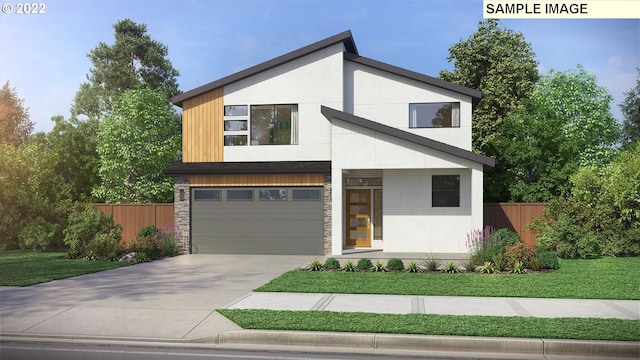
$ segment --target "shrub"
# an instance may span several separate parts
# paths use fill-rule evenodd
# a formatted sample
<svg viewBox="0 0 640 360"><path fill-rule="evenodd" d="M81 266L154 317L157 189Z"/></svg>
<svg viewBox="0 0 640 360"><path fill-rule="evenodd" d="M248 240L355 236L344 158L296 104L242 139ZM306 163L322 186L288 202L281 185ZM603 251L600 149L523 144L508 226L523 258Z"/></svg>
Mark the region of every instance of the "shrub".
<svg viewBox="0 0 640 360"><path fill-rule="evenodd" d="M517 262L521 262L525 267L531 267L533 259L537 256L536 249L533 247L520 242L520 243L511 244L507 244L505 251L504 256L507 266L512 268Z"/></svg>
<svg viewBox="0 0 640 360"><path fill-rule="evenodd" d="M357 264L357 268L360 270L368 270L372 268L373 266L373 265L370 259L362 258L364 259L360 259Z"/></svg>
<svg viewBox="0 0 640 360"><path fill-rule="evenodd" d="M517 274L522 274L526 273L526 269L525 264L521 261L516 261L514 264L512 269L512 273Z"/></svg>
<svg viewBox="0 0 640 360"><path fill-rule="evenodd" d="M139 236L135 239L129 242L127 251L130 252L144 253L149 261L159 258L178 255L179 251L177 239L171 230L161 230L152 225L141 230L138 235L145 235L143 236Z"/></svg>
<svg viewBox="0 0 640 360"><path fill-rule="evenodd" d="M340 264L339 261L334 258L327 258L325 262L324 267L327 269L338 269L340 268Z"/></svg>
<svg viewBox="0 0 640 360"><path fill-rule="evenodd" d="M435 257L431 256L429 256L425 261L425 268L429 271L430 271L434 272L438 270L440 266L440 262Z"/></svg>
<svg viewBox="0 0 640 360"><path fill-rule="evenodd" d="M487 224L484 228L480 229L475 229L467 234L467 242L466 244L468 249L474 258L477 258L478 261L482 261L486 256L486 252L495 245L495 239L491 235L496 231L493 227Z"/></svg>
<svg viewBox="0 0 640 360"><path fill-rule="evenodd" d="M543 246L537 245L535 247L537 251L538 264L540 269L554 269L556 270L560 268L559 260L557 255L547 250Z"/></svg>
<svg viewBox="0 0 640 360"><path fill-rule="evenodd" d="M502 245L512 244L511 245L516 243L523 242L522 238L516 233L512 231L507 228L502 228L494 232L491 236L496 242Z"/></svg>
<svg viewBox="0 0 640 360"><path fill-rule="evenodd" d="M150 225L140 230L137 235L138 238L152 238L157 236L159 229L154 225Z"/></svg>
<svg viewBox="0 0 640 360"><path fill-rule="evenodd" d="M463 260L462 263L463 268L468 272L475 272L476 266L476 261L475 257L471 256L468 258Z"/></svg>
<svg viewBox="0 0 640 360"><path fill-rule="evenodd" d="M97 257L107 259L111 261L119 255L122 251L120 244L121 234L121 229L119 226L111 229L110 233L102 233L98 234L91 240L87 246L87 252L91 251Z"/></svg>
<svg viewBox="0 0 640 360"><path fill-rule="evenodd" d="M411 261L407 267L406 270L406 272L413 273L417 273L422 271L415 261Z"/></svg>
<svg viewBox="0 0 640 360"><path fill-rule="evenodd" d="M350 260L348 260L343 267L343 271L348 272L357 272L358 270L358 269L354 263Z"/></svg>
<svg viewBox="0 0 640 360"><path fill-rule="evenodd" d="M59 241L62 232L59 225L50 223L40 216L36 218L26 220L26 225L18 231L18 237L19 247L22 249L28 249L36 251L43 251L50 250L59 246Z"/></svg>
<svg viewBox="0 0 640 360"><path fill-rule="evenodd" d="M449 273L458 273L459 271L459 269L457 265L453 262L448 262L444 269L444 272Z"/></svg>
<svg viewBox="0 0 640 360"><path fill-rule="evenodd" d="M111 215L105 215L91 204L76 206L71 212L69 216L67 228L63 231L64 235L64 242L69 248L68 256L79 257L86 257L88 251L92 251L94 256L106 256L107 254L96 253L94 249L89 249L90 245L99 234L106 234L114 238L120 239L122 228L120 225L114 225ZM101 238L98 243L94 245L95 249L102 248L102 243L106 241L106 238Z"/></svg>
<svg viewBox="0 0 640 360"><path fill-rule="evenodd" d="M404 270L404 266L403 261L397 258L392 258L388 260L386 268L389 270L400 271Z"/></svg>
<svg viewBox="0 0 640 360"><path fill-rule="evenodd" d="M501 253L497 254L492 257L492 262L494 263L496 272L497 271L504 271L506 267L506 263L504 257L505 256Z"/></svg>
<svg viewBox="0 0 640 360"><path fill-rule="evenodd" d="M491 262L487 261L482 264L480 271L482 273L488 273L486 274L494 273L495 271Z"/></svg>
<svg viewBox="0 0 640 360"><path fill-rule="evenodd" d="M634 256L640 254L640 182L629 180L640 178L640 143L620 152L613 162L604 166L582 166L570 179L572 187L570 192L559 198L551 201L546 208L544 217L534 222L532 228L535 232L539 244L563 258L587 258L601 255L620 256Z"/></svg>
<svg viewBox="0 0 640 360"><path fill-rule="evenodd" d="M388 270L380 260L377 260L374 266L372 266L371 270L375 272L384 272Z"/></svg>
<svg viewBox="0 0 640 360"><path fill-rule="evenodd" d="M323 265L322 265L318 259L312 261L308 268L308 270L315 271L323 271L324 269Z"/></svg>

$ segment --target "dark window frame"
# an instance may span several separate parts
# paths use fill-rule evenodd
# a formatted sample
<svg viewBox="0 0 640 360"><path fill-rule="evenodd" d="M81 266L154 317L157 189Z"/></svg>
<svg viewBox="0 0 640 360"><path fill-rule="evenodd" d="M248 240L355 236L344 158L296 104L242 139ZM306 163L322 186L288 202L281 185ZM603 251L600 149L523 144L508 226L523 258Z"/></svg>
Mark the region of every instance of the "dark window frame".
<svg viewBox="0 0 640 360"><path fill-rule="evenodd" d="M460 175L432 175L432 207L439 207L437 208L446 207L460 207Z"/></svg>

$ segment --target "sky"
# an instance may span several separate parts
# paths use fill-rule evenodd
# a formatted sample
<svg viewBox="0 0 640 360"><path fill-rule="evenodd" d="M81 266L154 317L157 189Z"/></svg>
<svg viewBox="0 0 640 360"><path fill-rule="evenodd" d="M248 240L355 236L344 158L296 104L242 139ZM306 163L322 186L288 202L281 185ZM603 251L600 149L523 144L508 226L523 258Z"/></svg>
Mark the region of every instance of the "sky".
<svg viewBox="0 0 640 360"><path fill-rule="evenodd" d="M53 127L52 116L61 115L68 119L73 99L81 83L85 82L91 66L87 54L101 42L114 44L114 23L125 18L146 24L149 36L169 47L169 60L180 73L178 80L180 90L187 91L238 71L347 30L351 30L360 54L373 59L436 77L441 70L453 68L453 63L447 61L450 46L473 35L482 19L482 0L106 0L98 1L76 0L41 0L33 2L44 4L44 14L0 13L0 83L8 81L28 108L36 131L50 131ZM502 19L500 25L523 34L526 42L531 44L542 75L550 70L563 71L574 69L580 64L598 79L598 84L607 88L614 98L611 108L613 116L621 122L623 118L618 106L624 99L624 93L635 86L640 55L640 19ZM16 6L17 2L3 1Z"/></svg>

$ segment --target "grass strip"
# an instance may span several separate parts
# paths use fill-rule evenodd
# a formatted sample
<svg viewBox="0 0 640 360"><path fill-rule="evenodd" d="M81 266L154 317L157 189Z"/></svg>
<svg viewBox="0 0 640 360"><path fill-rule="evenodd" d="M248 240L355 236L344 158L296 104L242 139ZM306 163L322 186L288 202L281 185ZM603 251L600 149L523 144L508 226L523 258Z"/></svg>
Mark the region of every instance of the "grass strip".
<svg viewBox="0 0 640 360"><path fill-rule="evenodd" d="M640 341L640 321L634 320L586 318L545 318L523 317L475 316L417 314L407 314L403 315L387 314L319 311L285 311L244 309L219 309L218 312L245 329L312 331L372 333L467 336L562 339L633 341Z"/></svg>
<svg viewBox="0 0 640 360"><path fill-rule="evenodd" d="M549 298L606 299L617 299L636 300L640 299L640 257L613 258L605 257L599 259L577 260L561 260L561 267L558 271L547 273L530 273L521 275L509 274L491 274L469 273L452 274L442 273L417 273L333 272L329 271L317 272L296 270L288 272L255 290L265 292L349 293L366 294L453 296L512 297Z"/></svg>
<svg viewBox="0 0 640 360"><path fill-rule="evenodd" d="M65 252L42 252L20 251L0 251L0 286L25 286L47 282L54 280L103 271L130 265L129 263L75 260L65 259Z"/></svg>

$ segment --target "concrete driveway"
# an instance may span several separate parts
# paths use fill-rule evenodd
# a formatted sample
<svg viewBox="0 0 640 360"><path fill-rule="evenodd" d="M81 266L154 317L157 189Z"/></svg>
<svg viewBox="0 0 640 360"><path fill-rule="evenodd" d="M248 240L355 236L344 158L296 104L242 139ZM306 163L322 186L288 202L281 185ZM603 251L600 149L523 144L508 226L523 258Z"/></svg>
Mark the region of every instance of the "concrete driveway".
<svg viewBox="0 0 640 360"><path fill-rule="evenodd" d="M185 255L176 257L22 288L1 288L0 293L0 334L45 335L181 340L198 338L240 328L214 311L248 294L254 289L285 272L308 264L315 256L235 255Z"/></svg>

